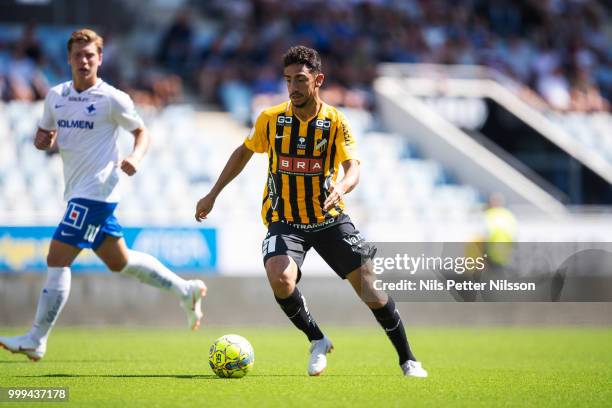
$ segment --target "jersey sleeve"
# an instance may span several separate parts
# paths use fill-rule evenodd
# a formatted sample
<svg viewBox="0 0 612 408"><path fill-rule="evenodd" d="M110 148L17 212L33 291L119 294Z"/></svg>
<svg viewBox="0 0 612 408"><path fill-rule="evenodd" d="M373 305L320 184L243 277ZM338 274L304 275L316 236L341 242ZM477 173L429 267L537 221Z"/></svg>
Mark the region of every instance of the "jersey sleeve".
<svg viewBox="0 0 612 408"><path fill-rule="evenodd" d="M346 118L340 111L338 114L338 126L337 135L335 141L339 162L341 163L348 160L359 160L354 136L348 125Z"/></svg>
<svg viewBox="0 0 612 408"><path fill-rule="evenodd" d="M144 127L144 123L140 116L137 112L131 99L128 95L122 92L116 92L111 97L111 119L120 126L130 132L140 128Z"/></svg>
<svg viewBox="0 0 612 408"><path fill-rule="evenodd" d="M263 153L268 151L269 144L268 137L268 116L262 112L258 117L249 134L246 138L244 144L248 149L256 153Z"/></svg>
<svg viewBox="0 0 612 408"><path fill-rule="evenodd" d="M52 92L50 90L45 98L43 111L43 115L38 124L39 128L49 131L56 129L56 123L54 111L53 106L53 101L54 97Z"/></svg>

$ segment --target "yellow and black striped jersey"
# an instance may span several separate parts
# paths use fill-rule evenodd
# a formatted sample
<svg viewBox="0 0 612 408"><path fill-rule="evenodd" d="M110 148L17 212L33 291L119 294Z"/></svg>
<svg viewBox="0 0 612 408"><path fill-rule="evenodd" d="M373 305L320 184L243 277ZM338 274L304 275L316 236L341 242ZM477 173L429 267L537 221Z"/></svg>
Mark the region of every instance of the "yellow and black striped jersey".
<svg viewBox="0 0 612 408"><path fill-rule="evenodd" d="M262 111L244 144L249 149L257 153L267 152L269 157L268 179L264 191L262 210L262 217L265 225L278 221L304 225L319 225L343 212L344 204L341 200L336 207L324 214L323 207L329 185L336 180L340 163L357 158L354 138L346 122L345 116L335 108L323 103L317 115L306 121L302 121L293 113L291 102L289 101Z"/></svg>

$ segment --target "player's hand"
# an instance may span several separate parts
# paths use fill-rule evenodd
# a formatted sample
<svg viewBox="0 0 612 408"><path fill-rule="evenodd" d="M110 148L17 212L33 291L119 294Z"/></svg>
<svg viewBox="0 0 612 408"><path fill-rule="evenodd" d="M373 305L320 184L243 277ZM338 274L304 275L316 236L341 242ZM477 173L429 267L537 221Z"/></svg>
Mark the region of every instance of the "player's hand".
<svg viewBox="0 0 612 408"><path fill-rule="evenodd" d="M56 131L46 131L42 129L38 129L36 133L34 144L37 149L42 150L48 150L51 146L53 142L56 135Z"/></svg>
<svg viewBox="0 0 612 408"><path fill-rule="evenodd" d="M124 172L129 176L133 176L137 171L138 166L139 164L139 160L133 156L129 156L127 157L121 161L120 166L121 170Z"/></svg>
<svg viewBox="0 0 612 408"><path fill-rule="evenodd" d="M195 219L199 222L207 218L207 216L211 211L214 205L216 198L216 196L210 193L204 197L199 200L196 206Z"/></svg>
<svg viewBox="0 0 612 408"><path fill-rule="evenodd" d="M332 184L328 189L328 194L323 206L323 211L326 212L335 207L340 201L345 193L344 189L341 184Z"/></svg>

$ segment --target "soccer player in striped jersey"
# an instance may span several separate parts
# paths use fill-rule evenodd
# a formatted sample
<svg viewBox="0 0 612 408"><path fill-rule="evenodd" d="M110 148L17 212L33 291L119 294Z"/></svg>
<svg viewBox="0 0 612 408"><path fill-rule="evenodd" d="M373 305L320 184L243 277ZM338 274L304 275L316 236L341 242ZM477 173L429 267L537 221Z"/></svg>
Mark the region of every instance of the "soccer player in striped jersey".
<svg viewBox="0 0 612 408"><path fill-rule="evenodd" d="M47 257L48 271L47 280L41 293L32 329L26 335L15 337L0 337L0 346L12 352L24 354L35 362L45 355L48 336L68 298L71 284L71 265L83 248L91 248L111 271L135 278L146 284L175 293L187 314L189 327L198 329L202 317L201 300L207 288L201 280L186 281L172 272L151 255L127 248L120 225L113 213L120 197L120 184L119 169L130 176L135 174L149 144L147 131L129 96L98 78L97 71L102 62L103 39L92 30L82 29L73 33L68 42L68 61L71 66L72 80L58 85L51 89L45 100L44 111L34 142L36 149L47 150L57 144L63 163L67 209L53 236ZM117 143L119 126L133 133L135 147L130 155L120 161Z"/></svg>
<svg viewBox="0 0 612 408"><path fill-rule="evenodd" d="M198 222L205 219L212 209L221 190L240 173L254 153L268 153L268 178L263 195L262 218L269 231L262 244L263 259L268 279L280 307L294 324L305 333L311 343L308 375L320 375L327 366L326 354L334 348L329 338L324 335L307 308L305 299L297 287L301 274L301 267L307 251L313 247L341 279L347 279L384 329L396 350L403 373L408 376L426 377L427 373L416 359L409 346L401 319L393 301L387 294L373 288L374 276L370 259L376 250L364 240L345 212L343 196L354 189L359 180L359 164L354 138L344 116L338 110L322 101L318 94L324 80L319 54L314 50L301 45L289 49L284 56L284 73L290 100L265 110L259 116L245 142L234 151L211 191L197 203L195 217ZM343 179L337 180L340 165L344 171Z"/></svg>

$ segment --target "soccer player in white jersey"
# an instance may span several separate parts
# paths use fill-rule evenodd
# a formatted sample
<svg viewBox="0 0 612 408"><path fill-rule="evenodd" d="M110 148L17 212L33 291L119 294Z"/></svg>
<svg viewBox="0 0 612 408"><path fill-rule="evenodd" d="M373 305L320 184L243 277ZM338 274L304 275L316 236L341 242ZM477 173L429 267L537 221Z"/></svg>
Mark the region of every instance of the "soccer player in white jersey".
<svg viewBox="0 0 612 408"><path fill-rule="evenodd" d="M0 346L14 353L22 353L35 362L44 356L48 336L68 298L71 280L70 266L83 248L91 248L111 271L136 278L146 284L172 292L179 297L181 306L186 310L189 324L192 329L198 329L202 318L201 299L205 294L207 286L200 280L186 281L172 272L153 256L127 248L121 228L113 214L119 200L120 170L130 176L135 174L149 144L149 136L129 96L99 79L97 73L102 61L103 39L92 30L84 29L72 33L68 43L68 61L71 66L72 80L51 88L45 100L44 111L34 142L36 149L47 150L57 144L64 168L66 211L53 236L47 258L48 276L41 293L32 329L26 335L15 337L0 337ZM135 137L132 154L120 160L117 141L119 127L123 127Z"/></svg>

